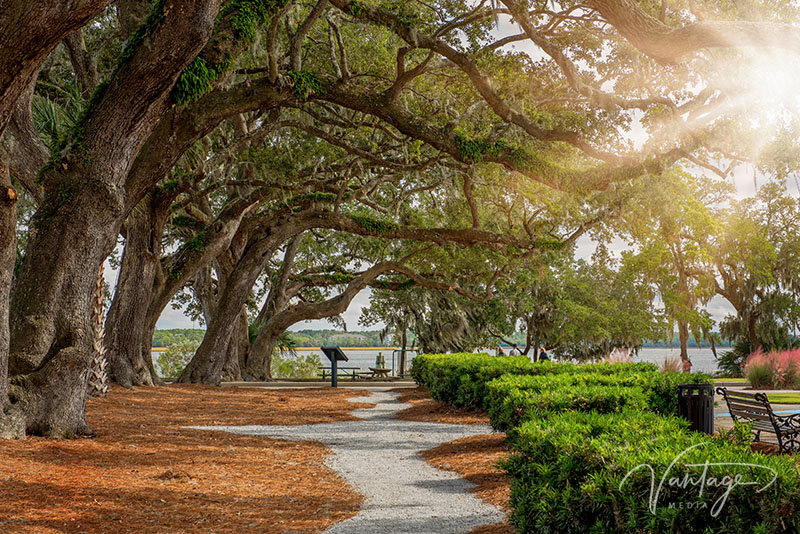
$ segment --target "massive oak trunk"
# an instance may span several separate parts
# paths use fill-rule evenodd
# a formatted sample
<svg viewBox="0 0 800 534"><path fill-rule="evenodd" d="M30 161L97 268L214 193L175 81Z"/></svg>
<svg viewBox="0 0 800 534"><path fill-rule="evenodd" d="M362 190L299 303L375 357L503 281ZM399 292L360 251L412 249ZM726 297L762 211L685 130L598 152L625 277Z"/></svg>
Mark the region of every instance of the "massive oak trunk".
<svg viewBox="0 0 800 534"><path fill-rule="evenodd" d="M8 410L8 370L10 337L9 324L9 302L14 263L16 254L16 193L11 186L8 152L0 144L0 437L10 438L23 436L24 430L24 422L19 414Z"/></svg>
<svg viewBox="0 0 800 534"><path fill-rule="evenodd" d="M97 269L112 248L125 215L124 185L134 159L152 130L171 105L169 96L180 72L197 54L210 35L219 6L218 1L192 2L185 0L167 0L161 7L163 17L149 28L141 43L128 52L61 153L61 159L42 173L44 196L31 225L29 243L14 291L11 313L11 345L9 370L12 374L10 399L16 410L25 416L27 432L51 436L89 432L85 419L86 380L91 347L90 304Z"/></svg>
<svg viewBox="0 0 800 534"><path fill-rule="evenodd" d="M144 200L129 218L126 227L126 242L113 301L106 321L106 347L111 366L111 376L114 381L125 387L160 384L160 380L154 370L150 351L143 352L141 342L145 334L147 313L156 272L160 258L162 232L168 213L169 199L161 200L159 193L155 192Z"/></svg>
<svg viewBox="0 0 800 534"><path fill-rule="evenodd" d="M247 308L243 306L234 325L229 342L226 354L225 362L222 370L221 379L227 381L239 381L243 380L242 369L247 360L250 347L248 327L249 326Z"/></svg>
<svg viewBox="0 0 800 534"><path fill-rule="evenodd" d="M90 305L97 269L109 252L117 234L121 203L110 191L98 191L104 185L91 183L78 190L70 200L65 200L52 187L46 194L32 225L27 252L15 287L11 319L11 355L9 370L12 375L12 401L25 413L28 433L58 436L68 433L78 434L88 432L84 417L86 387L91 351Z"/></svg>
<svg viewBox="0 0 800 534"><path fill-rule="evenodd" d="M214 318L208 325L205 336L192 361L187 365L179 379L182 383L202 383L220 385L221 373L226 361L227 350L241 310L245 303L255 282L262 271L265 264L276 250L283 240L274 237L257 241L248 248L232 272L220 296Z"/></svg>
<svg viewBox="0 0 800 534"><path fill-rule="evenodd" d="M184 370L178 381L185 383L202 383L219 385L228 347L241 309L245 304L256 281L263 270L266 263L284 242L310 228L320 226L320 221L328 214L320 211L311 211L296 216L289 214L277 216L252 233L258 237L252 239L244 250L227 279L225 286L219 298L216 312L213 319L209 324L203 340L194 357Z"/></svg>
<svg viewBox="0 0 800 534"><path fill-rule="evenodd" d="M280 331L268 327L269 320L254 341L250 349L246 374L243 375L246 380L259 381L267 381L272 379L271 371L272 353L276 346L278 338L284 330Z"/></svg>

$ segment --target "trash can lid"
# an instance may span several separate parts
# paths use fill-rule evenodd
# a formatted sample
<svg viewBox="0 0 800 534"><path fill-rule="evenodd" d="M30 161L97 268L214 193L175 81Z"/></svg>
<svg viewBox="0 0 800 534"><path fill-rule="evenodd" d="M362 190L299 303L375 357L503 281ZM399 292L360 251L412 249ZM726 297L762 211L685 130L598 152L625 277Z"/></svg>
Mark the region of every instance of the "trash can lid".
<svg viewBox="0 0 800 534"><path fill-rule="evenodd" d="M713 397L714 391L714 386L706 384L679 384L678 387L679 394L682 395L688 394L693 391L700 393L706 394L709 392Z"/></svg>

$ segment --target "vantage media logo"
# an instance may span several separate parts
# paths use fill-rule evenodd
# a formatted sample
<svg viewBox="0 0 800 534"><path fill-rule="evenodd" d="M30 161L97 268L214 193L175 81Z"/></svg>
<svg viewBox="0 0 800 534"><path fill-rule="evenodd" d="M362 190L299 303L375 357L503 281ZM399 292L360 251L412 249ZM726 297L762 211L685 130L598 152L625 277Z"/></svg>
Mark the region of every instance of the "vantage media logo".
<svg viewBox="0 0 800 534"><path fill-rule="evenodd" d="M691 509L709 509L709 502L703 497L713 493L716 498L711 502L710 511L711 516L716 518L726 503L732 491L738 486L760 486L754 489L755 493L759 493L770 487L777 478L777 472L772 468L758 464L742 463L715 463L706 461L702 463L685 464L686 473L680 474L674 471L676 463L690 451L711 442L702 442L688 448L675 457L657 482L656 472L650 464L640 464L629 471L620 483L620 492L633 474L640 470L647 470L650 474L650 489L648 499L648 509L655 515L664 488L679 488L687 490L698 489L695 500L675 501L666 503L670 508ZM733 471L735 467L746 468L750 473L735 473L721 477L709 475L710 467L725 467ZM752 479L753 470L763 470L772 474L771 480L765 484Z"/></svg>

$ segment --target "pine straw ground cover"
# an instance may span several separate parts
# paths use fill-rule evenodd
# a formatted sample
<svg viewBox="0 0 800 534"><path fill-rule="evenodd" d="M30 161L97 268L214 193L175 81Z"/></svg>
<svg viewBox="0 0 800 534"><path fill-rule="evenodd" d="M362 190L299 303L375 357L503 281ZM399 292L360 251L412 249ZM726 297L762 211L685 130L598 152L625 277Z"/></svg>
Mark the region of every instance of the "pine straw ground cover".
<svg viewBox="0 0 800 534"><path fill-rule="evenodd" d="M496 466L497 462L511 451L503 433L474 436L443 444L423 453L423 458L434 467L455 472L476 485L471 491L479 498L508 512L510 495L509 479L505 473ZM399 401L412 404L410 408L398 412L396 418L406 420L461 424L490 423L486 412L456 407L432 399L426 388L420 386L415 388L399 388L392 391L400 392ZM513 534L514 530L508 521L500 523L476 528L470 534Z"/></svg>
<svg viewBox="0 0 800 534"><path fill-rule="evenodd" d="M87 418L97 436L92 439L45 440L33 437L23 441L0 440L0 534L101 533L316 533L355 514L363 499L323 463L327 450L317 442L299 442L179 428L185 425L306 424L355 419L350 410L373 406L344 400L366 393L343 389L264 390L175 385L127 390L115 387L106 398L88 401Z"/></svg>

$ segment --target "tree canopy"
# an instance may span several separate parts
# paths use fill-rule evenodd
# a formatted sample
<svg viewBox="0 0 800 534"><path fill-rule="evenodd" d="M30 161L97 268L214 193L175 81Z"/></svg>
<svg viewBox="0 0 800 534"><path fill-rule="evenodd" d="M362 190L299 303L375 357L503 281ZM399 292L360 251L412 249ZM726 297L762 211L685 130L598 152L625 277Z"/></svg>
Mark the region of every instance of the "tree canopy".
<svg viewBox="0 0 800 534"><path fill-rule="evenodd" d="M113 379L125 387L161 383L148 353L156 321L172 300L205 322L206 335L178 380L218 385L223 378L269 380L271 352L286 328L303 320L338 316L366 286L374 289L375 303L365 319L412 331L429 350L459 350L525 325L530 346L562 347L565 355L592 357L616 346L633 346L676 323L681 337L710 335L712 325L700 306L716 293L728 299L738 314L725 327L741 335L743 323L758 334L751 344L788 335L795 323L793 241L788 230L796 201L784 187L797 168L795 88L800 76L791 56L798 44L797 6L760 3L590 1L408 2L389 0L147 0L55 2L44 5L8 0L0 11L0 197L0 398L2 435L89 433L84 416L87 370L92 366L92 306L100 266L110 257L120 272L105 322L104 344ZM746 164L773 182L752 201L734 199L723 184ZM616 263L602 251L614 235L630 240L632 250ZM574 245L589 235L601 246L594 259L576 259Z"/></svg>

